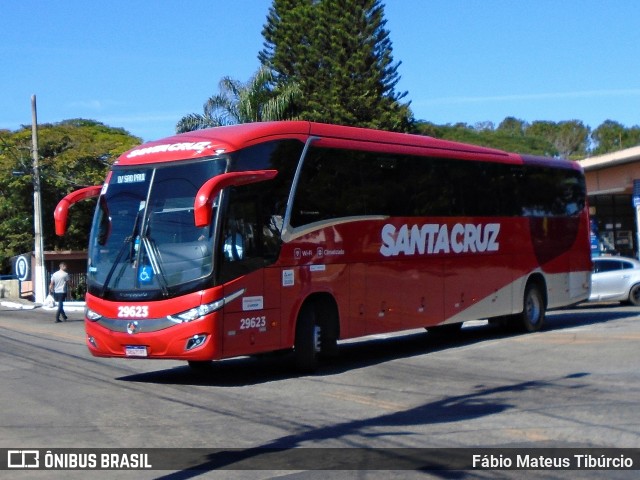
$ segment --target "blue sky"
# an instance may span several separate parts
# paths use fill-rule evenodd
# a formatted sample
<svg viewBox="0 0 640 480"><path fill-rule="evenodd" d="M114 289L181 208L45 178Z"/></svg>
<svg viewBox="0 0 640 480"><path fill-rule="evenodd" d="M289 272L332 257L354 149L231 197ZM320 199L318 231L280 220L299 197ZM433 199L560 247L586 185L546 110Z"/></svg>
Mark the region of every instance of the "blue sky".
<svg viewBox="0 0 640 480"><path fill-rule="evenodd" d="M257 55L262 46L262 29L272 0L143 0L77 1L20 0L3 2L0 17L0 128L13 130L31 122L30 97L37 95L39 124L74 118L87 118L125 129L147 141L172 134L177 121L187 113L200 112L206 99L218 91L218 81L225 75L245 82L259 68ZM416 118L440 124L490 121L497 124L509 115L530 122L537 120L563 121L577 119L594 128L609 118L629 127L640 124L640 2L632 0L386 0L385 12L395 61L401 61L399 91L406 91Z"/></svg>

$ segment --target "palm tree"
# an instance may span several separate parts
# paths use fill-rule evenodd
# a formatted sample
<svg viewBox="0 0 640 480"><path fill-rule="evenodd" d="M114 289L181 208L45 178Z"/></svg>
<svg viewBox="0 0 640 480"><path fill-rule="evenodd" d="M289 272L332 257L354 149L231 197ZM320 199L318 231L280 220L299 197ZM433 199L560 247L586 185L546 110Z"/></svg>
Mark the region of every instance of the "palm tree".
<svg viewBox="0 0 640 480"><path fill-rule="evenodd" d="M271 70L261 67L255 75L245 84L229 77L223 77L219 84L220 93L209 98L203 107L203 114L192 113L183 117L176 125L176 132L181 133L205 128L251 122L295 119L294 110L296 101L300 95L300 90L297 84L291 84L275 87L274 76Z"/></svg>

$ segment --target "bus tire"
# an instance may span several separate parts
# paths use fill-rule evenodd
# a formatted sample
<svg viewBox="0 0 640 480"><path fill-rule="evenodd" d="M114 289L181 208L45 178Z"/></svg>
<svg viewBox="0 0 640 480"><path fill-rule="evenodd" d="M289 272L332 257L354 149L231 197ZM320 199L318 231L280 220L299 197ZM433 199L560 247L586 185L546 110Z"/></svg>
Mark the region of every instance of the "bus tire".
<svg viewBox="0 0 640 480"><path fill-rule="evenodd" d="M322 329L318 321L317 311L312 304L306 304L302 308L298 316L296 327L294 350L294 360L296 369L302 372L310 373L317 369L319 362L319 357L322 349L321 342Z"/></svg>
<svg viewBox="0 0 640 480"><path fill-rule="evenodd" d="M337 306L334 302L327 299L323 299L315 304L319 316L317 321L321 327L320 348L321 348L320 355L321 359L333 358L338 355L338 349L337 340L339 336L339 316Z"/></svg>
<svg viewBox="0 0 640 480"><path fill-rule="evenodd" d="M516 322L514 326L519 330L527 332L536 332L543 328L545 316L545 298L540 285L532 282L527 285L523 299L523 312L515 317Z"/></svg>

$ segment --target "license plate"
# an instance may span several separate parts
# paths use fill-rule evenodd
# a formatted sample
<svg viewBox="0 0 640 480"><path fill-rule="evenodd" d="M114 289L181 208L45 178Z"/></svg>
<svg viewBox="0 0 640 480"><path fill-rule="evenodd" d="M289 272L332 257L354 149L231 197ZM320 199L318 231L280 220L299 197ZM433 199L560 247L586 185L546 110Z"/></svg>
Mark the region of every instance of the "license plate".
<svg viewBox="0 0 640 480"><path fill-rule="evenodd" d="M125 355L129 357L147 357L148 355L146 346L125 346Z"/></svg>

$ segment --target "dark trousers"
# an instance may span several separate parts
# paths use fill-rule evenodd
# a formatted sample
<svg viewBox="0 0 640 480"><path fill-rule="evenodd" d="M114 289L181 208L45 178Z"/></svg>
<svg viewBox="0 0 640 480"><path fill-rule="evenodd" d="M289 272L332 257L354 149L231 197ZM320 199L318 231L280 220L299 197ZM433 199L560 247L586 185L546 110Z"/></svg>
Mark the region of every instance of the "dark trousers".
<svg viewBox="0 0 640 480"><path fill-rule="evenodd" d="M64 307L63 305L64 301L66 298L66 292L64 293L56 293L58 292L54 293L54 299L57 303L58 304L58 308L56 314L56 320L59 322L61 315L63 319L67 319L67 317L64 311Z"/></svg>

